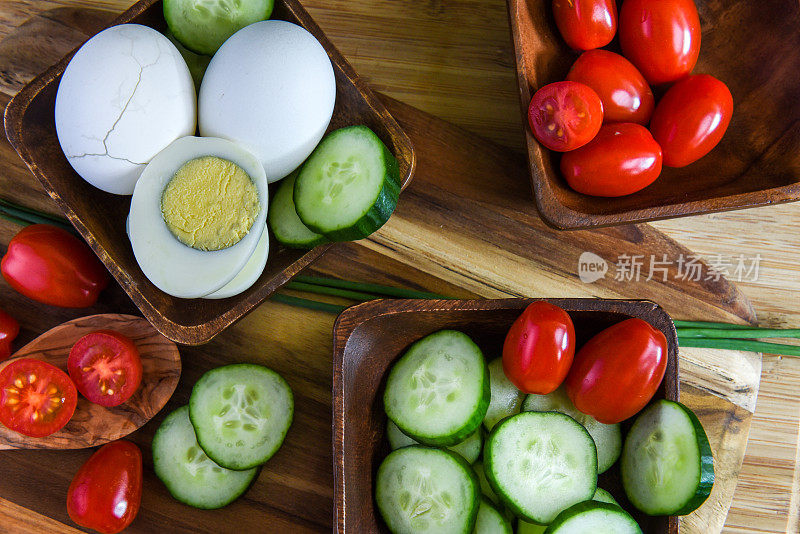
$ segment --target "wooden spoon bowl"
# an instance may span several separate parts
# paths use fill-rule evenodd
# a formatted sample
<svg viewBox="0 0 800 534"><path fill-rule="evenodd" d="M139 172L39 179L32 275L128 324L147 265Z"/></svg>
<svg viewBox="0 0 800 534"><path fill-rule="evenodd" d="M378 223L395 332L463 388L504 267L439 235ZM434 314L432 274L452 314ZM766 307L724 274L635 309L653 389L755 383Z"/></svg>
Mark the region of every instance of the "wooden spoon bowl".
<svg viewBox="0 0 800 534"><path fill-rule="evenodd" d="M181 362L177 346L160 334L143 318L129 315L101 314L74 319L49 330L26 345L0 365L0 370L12 361L22 358L32 358L44 361L65 370L69 351L76 341L88 333L102 329L114 330L130 338L139 350L143 369L141 386L127 402L115 407L105 407L92 403L79 394L77 406L71 420L60 430L46 437L34 438L12 431L0 425L0 449L76 449L92 447L119 439L138 429L148 421L164 406L175 390L181 373Z"/></svg>

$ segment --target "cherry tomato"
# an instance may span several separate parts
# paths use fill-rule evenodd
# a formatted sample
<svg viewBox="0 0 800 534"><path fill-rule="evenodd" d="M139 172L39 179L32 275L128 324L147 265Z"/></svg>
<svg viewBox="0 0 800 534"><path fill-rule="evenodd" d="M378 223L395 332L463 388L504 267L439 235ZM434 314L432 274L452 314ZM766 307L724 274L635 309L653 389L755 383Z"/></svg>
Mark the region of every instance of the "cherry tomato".
<svg viewBox="0 0 800 534"><path fill-rule="evenodd" d="M70 308L79 308L91 306L96 302L99 292L107 286L109 280L105 268L85 243L65 230L47 224L37 224L26 227L12 239L0 265L3 276L11 287L25 296L41 303Z"/></svg>
<svg viewBox="0 0 800 534"><path fill-rule="evenodd" d="M19 324L14 318L0 308L0 361L7 359L12 353L11 344L18 334L20 329Z"/></svg>
<svg viewBox="0 0 800 534"><path fill-rule="evenodd" d="M658 178L662 168L662 151L648 130L639 124L629 123L611 123L603 126L593 141L581 148L564 154L560 164L561 172L572 189L584 194L603 197L615 197L631 194L646 187Z"/></svg>
<svg viewBox="0 0 800 534"><path fill-rule="evenodd" d="M103 534L113 534L121 532L134 520L140 507L143 476L141 451L135 444L123 440L109 443L103 446L93 454L79 470L70 484L67 497L67 510L71 520L83 527L92 529Z"/></svg>
<svg viewBox="0 0 800 534"><path fill-rule="evenodd" d="M512 325L505 338L502 356L505 375L519 389L525 393L547 394L555 390L563 381L571 365L575 350L575 332L571 318L563 309L544 301L536 301L529 305Z"/></svg>
<svg viewBox="0 0 800 534"><path fill-rule="evenodd" d="M571 81L563 81L545 85L536 92L531 100L528 113L529 123L536 139L546 147L555 151L570 151L584 145L593 139L602 124L603 112L602 102L596 92L586 85Z"/></svg>
<svg viewBox="0 0 800 534"><path fill-rule="evenodd" d="M9 429L31 437L45 437L61 429L73 415L77 402L77 390L68 375L56 367L43 361L27 358L23 358L9 362L0 372L0 422Z"/></svg>
<svg viewBox="0 0 800 534"><path fill-rule="evenodd" d="M590 50L582 54L573 65L567 76L567 80L582 83L592 88L598 95L603 105L604 122L632 122L647 126L655 106L655 100L651 89L642 75L633 64L620 55L606 50Z"/></svg>
<svg viewBox="0 0 800 534"><path fill-rule="evenodd" d="M552 7L556 24L563 38L572 49L587 50L603 47L611 42L617 30L617 8L614 0L553 0Z"/></svg>
<svg viewBox="0 0 800 534"><path fill-rule="evenodd" d="M70 351L67 362L68 372L81 394L93 403L108 407L120 405L129 399L140 386L142 375L142 365L138 350L131 340L118 332L103 330L87 334L78 340Z"/></svg>
<svg viewBox="0 0 800 534"><path fill-rule="evenodd" d="M619 26L619 37L623 55L631 61L651 84L655 85L675 81L689 74L696 64L699 54L701 39L701 30L699 16L693 0L625 0L621 6Z"/></svg>
<svg viewBox="0 0 800 534"><path fill-rule="evenodd" d="M651 400L661 382L665 373L668 355L666 337L643 319L631 318L616 324L602 331L589 340L577 353L565 382L567 394L579 410L606 424L618 423L636 414Z"/></svg>
<svg viewBox="0 0 800 534"><path fill-rule="evenodd" d="M681 167L691 164L709 153L720 141L728 128L733 112L733 99L730 91L724 83L709 75L702 74L690 76L672 86L661 99L653 115L651 129L654 138L662 147L664 165L671 167Z"/></svg>

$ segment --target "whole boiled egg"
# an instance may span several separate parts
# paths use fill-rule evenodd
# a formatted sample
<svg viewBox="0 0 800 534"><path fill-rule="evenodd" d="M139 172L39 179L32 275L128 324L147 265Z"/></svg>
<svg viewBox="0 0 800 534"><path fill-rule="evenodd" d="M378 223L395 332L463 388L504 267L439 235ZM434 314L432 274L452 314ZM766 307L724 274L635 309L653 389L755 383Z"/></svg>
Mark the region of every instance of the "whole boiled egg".
<svg viewBox="0 0 800 534"><path fill-rule="evenodd" d="M258 157L264 168L268 181L273 182L288 175L306 159L320 141L332 117L336 96L336 86L334 72L326 51L314 36L300 26L282 20L269 20L251 24L232 35L218 50L208 66L200 88L198 106L200 135L230 139L240 144Z"/></svg>
<svg viewBox="0 0 800 534"><path fill-rule="evenodd" d="M259 278L253 274L265 264L268 251L268 233L265 228L268 200L268 184L260 161L247 150L228 140L208 137L185 137L175 141L153 158L143 171L134 189L128 220L128 233L135 258L146 277L163 292L179 298L197 298L217 293L214 298L229 296L244 288L245 282ZM255 263L243 271L255 254ZM231 283L241 273L239 280Z"/></svg>
<svg viewBox="0 0 800 534"><path fill-rule="evenodd" d="M55 104L55 124L59 143L70 164L81 177L94 186L109 193L130 195L138 178L150 160L174 140L194 133L196 124L196 99L193 81L186 64L176 47L164 36L152 28L136 24L124 24L108 28L88 40L76 53L68 64L60 81Z"/></svg>

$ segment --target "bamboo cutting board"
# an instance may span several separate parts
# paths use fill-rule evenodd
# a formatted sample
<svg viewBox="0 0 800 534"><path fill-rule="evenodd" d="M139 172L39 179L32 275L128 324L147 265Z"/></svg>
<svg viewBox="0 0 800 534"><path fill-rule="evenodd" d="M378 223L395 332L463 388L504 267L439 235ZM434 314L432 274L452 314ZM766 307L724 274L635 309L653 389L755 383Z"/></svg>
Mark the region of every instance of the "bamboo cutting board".
<svg viewBox="0 0 800 534"><path fill-rule="evenodd" d="M560 234L543 226L531 206L526 171L521 157L413 108L387 98L389 108L413 139L419 158L418 173L390 223L369 240L337 247L313 268L319 272L349 278L424 288L449 295L604 296L654 299L678 318L737 321L754 319L748 300L732 285L703 271L699 281L679 280L674 264L666 270L667 280L616 281L611 273L591 284L580 282L577 269L581 253L592 252L612 265L622 255L685 257L692 253L648 226ZM131 530L149 532L157 530L226 532L235 531L326 531L331 523L330 388L330 343L331 315L267 303L207 346L183 349L184 375L168 410L186 402L192 384L206 369L232 361L261 361L285 376L295 391L297 414L285 446L262 472L256 485L244 498L222 511L199 512L173 501L149 469L149 441L164 412L132 437L146 452L145 494L140 515ZM746 353L687 350L681 352L683 400L697 411L707 429L717 457L717 483L709 503L683 523L683 532L718 532L725 519L743 455L758 388L760 357ZM63 504L68 482L89 451L17 451L0 455L0 505L0 512L37 526L37 530L62 529L38 515L69 523ZM0 44L0 104L37 71L57 59L109 18L107 13L58 10L33 18ZM80 314L131 311L131 304L117 287L107 292L97 308L79 312L36 307L0 284L0 305L15 310L25 328L23 338ZM5 171L0 179L2 196L52 211L52 205L6 143L0 144L0 160ZM0 226L0 241L6 244L17 228L5 223Z"/></svg>

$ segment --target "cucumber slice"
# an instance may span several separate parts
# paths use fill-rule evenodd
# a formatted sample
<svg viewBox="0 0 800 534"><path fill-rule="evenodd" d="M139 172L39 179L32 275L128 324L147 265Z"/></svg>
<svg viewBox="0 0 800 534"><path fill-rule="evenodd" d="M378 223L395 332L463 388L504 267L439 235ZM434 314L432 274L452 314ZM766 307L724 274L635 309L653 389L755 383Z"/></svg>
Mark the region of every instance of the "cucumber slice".
<svg viewBox="0 0 800 534"><path fill-rule="evenodd" d="M685 515L696 509L708 498L714 483L713 455L704 429L694 413L682 404L662 399L649 405L636 419L627 435L622 452L621 475L624 490L630 501L636 508L649 515Z"/></svg>
<svg viewBox="0 0 800 534"><path fill-rule="evenodd" d="M272 199L268 212L268 223L270 228L278 241L285 246L293 248L311 248L329 241L323 236L313 232L306 227L297 215L293 199L294 186L297 175L297 170L281 181Z"/></svg>
<svg viewBox="0 0 800 534"><path fill-rule="evenodd" d="M540 525L532 523L527 522L521 519L517 519L517 534L543 534L547 529L547 525Z"/></svg>
<svg viewBox="0 0 800 534"><path fill-rule="evenodd" d="M293 416L293 397L290 387L280 375L263 366L251 364L233 364L210 370L203 375L193 388L189 403L189 414L200 445L208 456L218 464L229 469L245 470L265 463L280 447L291 424Z"/></svg>
<svg viewBox="0 0 800 534"><path fill-rule="evenodd" d="M502 514L486 497L482 497L479 508L473 534L514 534L510 523Z"/></svg>
<svg viewBox="0 0 800 534"><path fill-rule="evenodd" d="M468 534L472 532L480 503L478 482L472 469L460 456L445 450L421 446L409 446L391 452L379 466L376 478L376 500L378 508L389 529L396 534L412 533L421 534L429 533L446 534L451 533Z"/></svg>
<svg viewBox="0 0 800 534"><path fill-rule="evenodd" d="M642 530L630 515L618 506L611 504L594 501L585 501L577 504L561 512L548 527L545 531L546 534L642 534Z"/></svg>
<svg viewBox="0 0 800 534"><path fill-rule="evenodd" d="M463 441L447 448L451 451L459 454L470 464L474 463L480 455L483 439L480 427L477 430ZM419 445L419 442L405 435L391 420L387 420L387 436L391 449L393 450L412 445Z"/></svg>
<svg viewBox="0 0 800 534"><path fill-rule="evenodd" d="M452 330L442 330L427 336L415 342L390 370L384 395L384 407L387 415L400 429L403 433L421 443L437 446L450 446L461 442L479 427L486 413L490 398L488 371L481 350L466 334Z"/></svg>
<svg viewBox="0 0 800 534"><path fill-rule="evenodd" d="M591 499L595 492L597 484L597 459L595 445L587 431L571 417L557 412L524 412L505 419L496 425L485 444L484 457L486 477L495 491L509 508L520 518L533 523L548 524L564 509L579 502Z"/></svg>
<svg viewBox="0 0 800 534"><path fill-rule="evenodd" d="M186 48L195 53L212 56L222 44L226 40L237 31L250 24L268 19L272 12L274 0L163 0L163 13L169 29Z"/></svg>
<svg viewBox="0 0 800 534"><path fill-rule="evenodd" d="M509 381L504 372L502 364L502 358L500 357L491 361L488 365L490 380L491 400L485 417L483 422L487 430L491 430L497 422L508 416L519 413L521 405L525 395L520 391Z"/></svg>
<svg viewBox="0 0 800 534"><path fill-rule="evenodd" d="M334 241L358 240L368 236L381 227L389 218L396 207L400 190L400 180L397 160L374 132L365 126L350 126L332 132L324 138L302 166L295 184L294 199L298 216L309 229Z"/></svg>
<svg viewBox="0 0 800 534"><path fill-rule="evenodd" d="M482 495L486 497L494 504L498 506L502 506L502 502L492 488L487 479L483 462L478 461L473 464L473 468L477 476Z"/></svg>
<svg viewBox="0 0 800 534"><path fill-rule="evenodd" d="M245 471L234 471L223 468L213 462L198 445L186 405L177 409L167 416L156 431L152 443L152 454L155 473L165 485L174 498L188 505L204 509L216 509L227 505L243 494L256 478L259 469L255 468Z"/></svg>
<svg viewBox="0 0 800 534"><path fill-rule="evenodd" d="M592 417L579 411L569 398L563 386L548 395L528 395L523 403L522 410L539 412L556 411L568 415L584 426L592 437L596 445L598 457L598 473L602 474L612 466L620 456L622 448L622 436L619 424L603 424Z"/></svg>
<svg viewBox="0 0 800 534"><path fill-rule="evenodd" d="M598 502L602 502L619 506L618 502L614 498L609 492L603 489L598 487L592 499L593 500Z"/></svg>

